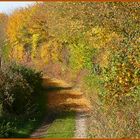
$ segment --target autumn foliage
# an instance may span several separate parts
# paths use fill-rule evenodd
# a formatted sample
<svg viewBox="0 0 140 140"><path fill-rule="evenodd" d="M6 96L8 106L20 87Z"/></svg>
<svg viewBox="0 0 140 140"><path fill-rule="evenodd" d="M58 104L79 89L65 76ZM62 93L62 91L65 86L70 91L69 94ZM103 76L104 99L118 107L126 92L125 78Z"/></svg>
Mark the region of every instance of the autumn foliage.
<svg viewBox="0 0 140 140"><path fill-rule="evenodd" d="M91 94L87 95L93 98L96 94L100 104L104 106L103 109L104 111L111 109L115 111L117 105L118 112L126 119L129 126L127 115L122 110L122 105L126 110L128 109L127 105L134 104L132 105L139 104L140 96L140 13L140 2L106 2L102 3L92 2L42 2L28 7L17 10L7 17L6 15L0 14L0 30L5 26L5 31L4 31L6 43L3 48L3 56L7 55L10 60L30 66L40 70L45 74L51 77L61 78L65 80L71 81L74 83L78 82L81 88ZM128 135L119 133L119 126L118 129L118 135L113 133L117 137L124 137ZM136 133L138 128L136 124L135 132L131 136L137 137ZM100 106L95 114L98 114L102 109ZM106 124L105 126L110 126L107 119ZM136 119L138 114L134 111ZM111 117L116 115L110 113ZM108 115L108 112L106 113L101 115ZM6 19L6 22L1 22L2 21ZM110 116L104 117L108 119ZM93 133L90 137L94 137ZM135 124L131 123L132 125L130 128ZM131 109L135 111L135 108ZM112 125L111 128L115 128Z"/></svg>

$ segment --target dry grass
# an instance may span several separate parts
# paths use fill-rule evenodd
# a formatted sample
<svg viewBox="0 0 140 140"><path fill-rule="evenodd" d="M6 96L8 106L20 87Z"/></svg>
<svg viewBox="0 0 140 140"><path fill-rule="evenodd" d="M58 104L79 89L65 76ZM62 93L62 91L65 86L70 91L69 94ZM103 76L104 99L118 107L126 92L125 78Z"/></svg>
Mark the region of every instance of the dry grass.
<svg viewBox="0 0 140 140"><path fill-rule="evenodd" d="M82 93L79 89L74 89L66 90L68 89L64 89L62 90L55 90L49 91L52 93L50 94L61 95L67 95L73 97L74 97L77 96L75 97L82 96L83 95L83 91Z"/></svg>
<svg viewBox="0 0 140 140"><path fill-rule="evenodd" d="M42 81L43 79L42 86L45 88L50 87L48 88L53 87L59 87L68 88L72 87L72 85L65 82L66 81L55 79L54 77L53 79L48 77L43 77Z"/></svg>
<svg viewBox="0 0 140 140"><path fill-rule="evenodd" d="M47 104L48 102L48 107L50 110L57 111L75 111L89 111L91 107L90 104L90 102L86 99L84 94L78 89L73 89L75 88L70 87L70 85L65 82L61 80L53 79L46 77L45 76L43 84L45 86L51 87L51 90L48 90L48 95L47 93L48 98L46 99L48 99ZM62 88L57 88L57 87L61 87Z"/></svg>
<svg viewBox="0 0 140 140"><path fill-rule="evenodd" d="M49 93L48 94L48 107L54 110L54 109L56 110L60 110L64 109L69 110L74 110L75 107L75 109L80 108L87 108L89 111L90 107L90 104L88 100L87 99L86 100L84 96L80 96L75 94L74 95L70 94L60 94L56 93L56 94L51 92Z"/></svg>
<svg viewBox="0 0 140 140"><path fill-rule="evenodd" d="M88 100L84 98L79 99L75 99L69 98L63 103L61 104L64 105L62 104L66 105L64 104L71 106L78 106L90 108L90 104Z"/></svg>
<svg viewBox="0 0 140 140"><path fill-rule="evenodd" d="M89 133L89 137L96 138L140 138L140 109L139 111L140 106L139 104L131 103L129 103L125 106L120 107L118 106L107 106L109 107L100 104L100 103L97 99L95 100L93 96L92 98L93 108L91 112L90 117L88 124L89 128L88 133Z"/></svg>

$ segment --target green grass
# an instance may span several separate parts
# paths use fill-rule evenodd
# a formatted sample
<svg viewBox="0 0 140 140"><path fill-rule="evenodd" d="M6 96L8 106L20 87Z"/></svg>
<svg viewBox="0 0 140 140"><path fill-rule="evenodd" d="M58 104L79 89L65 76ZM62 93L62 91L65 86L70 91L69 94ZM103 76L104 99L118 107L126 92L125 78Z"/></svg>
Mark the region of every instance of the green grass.
<svg viewBox="0 0 140 140"><path fill-rule="evenodd" d="M41 137L46 138L72 138L74 136L75 126L75 113L71 112L66 112L68 113L62 113L58 115L56 115L56 118L54 122L52 123L50 128L49 128L44 136ZM34 119L23 118L25 119L21 118L23 117L19 118L19 117L15 119L15 117L9 116L0 117L0 125L4 119L6 123L7 122L10 122L12 124L13 122L13 126L10 128L15 128L9 131L11 132L8 138L26 138L30 137L31 133L36 129L38 128L38 127L41 123L43 119L43 117L41 114L37 114Z"/></svg>
<svg viewBox="0 0 140 140"><path fill-rule="evenodd" d="M46 103L45 95L46 97L46 92L41 91L43 92L42 96L38 96L38 102L40 102L38 109L38 111L36 113L32 114L32 118L31 116L25 117L24 118L21 114L20 118L18 115L17 117L13 115L2 115L1 110L2 110L1 103L0 106L0 127L4 120L5 123L10 123L10 127L11 127L10 131L10 135L6 136L9 138L26 138L30 137L31 133L40 125L43 119L46 114L46 106L45 101Z"/></svg>
<svg viewBox="0 0 140 140"><path fill-rule="evenodd" d="M45 138L70 138L74 137L75 125L75 113L70 113L66 112L68 113L61 113L61 115L57 116L56 120L55 120L49 128L47 132L45 133L47 134L42 137Z"/></svg>
<svg viewBox="0 0 140 140"><path fill-rule="evenodd" d="M17 126L17 130L14 137L30 137L30 135L40 124L42 120L41 118L37 118L32 120L27 120L23 122L22 122Z"/></svg>
<svg viewBox="0 0 140 140"><path fill-rule="evenodd" d="M46 109L46 105L43 104L46 102L46 96L47 92L43 92L43 96L39 97L38 100L40 103L40 107L39 105L40 111L40 113L38 114L35 113L33 118L31 119L30 120L28 116L27 118L22 116L20 117L17 116L17 117L10 115L2 115L0 110L0 126L4 120L6 124L7 123L10 123L10 135L9 135L5 137L12 138L26 138L30 137L31 133L36 129L38 128L38 127L41 123L43 119L44 114L47 110ZM66 112L68 113L62 113L58 114L55 116L56 118L54 122L53 122L51 126L47 131L45 135L46 136L41 136L44 138L71 138L74 136L75 126L75 113L71 112ZM0 105L0 109L1 111L1 107Z"/></svg>
<svg viewBox="0 0 140 140"><path fill-rule="evenodd" d="M15 137L13 138L25 138L30 137L30 134L38 127L41 122L43 117L40 115L36 116L35 118L31 119L26 119L11 117L0 117L0 125L4 120L4 122L9 123L12 125L9 133L10 133L7 137L11 138Z"/></svg>
<svg viewBox="0 0 140 140"><path fill-rule="evenodd" d="M32 118L34 119L28 119L20 120L19 118L17 122L15 122L16 126L16 132L13 137L30 137L31 133L36 129L37 129L40 124L41 124L43 119L46 114L47 110L46 109L46 95L47 93L43 91L41 92L43 93L42 96L38 96L39 107L40 113L38 114L34 114L36 115Z"/></svg>

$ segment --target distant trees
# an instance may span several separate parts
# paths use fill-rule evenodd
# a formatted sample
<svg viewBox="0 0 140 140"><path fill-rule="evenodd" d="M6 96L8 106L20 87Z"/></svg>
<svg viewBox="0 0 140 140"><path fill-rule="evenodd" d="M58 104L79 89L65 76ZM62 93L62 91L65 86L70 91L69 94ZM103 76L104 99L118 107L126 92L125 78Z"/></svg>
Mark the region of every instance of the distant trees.
<svg viewBox="0 0 140 140"><path fill-rule="evenodd" d="M6 14L2 13L0 13L0 45L2 46L3 41L5 36L5 29L8 18L8 16Z"/></svg>
<svg viewBox="0 0 140 140"><path fill-rule="evenodd" d="M2 13L0 13L0 67L1 69L2 61L2 48L4 44L4 39L5 41L6 35L5 30L8 18L8 16L6 14Z"/></svg>

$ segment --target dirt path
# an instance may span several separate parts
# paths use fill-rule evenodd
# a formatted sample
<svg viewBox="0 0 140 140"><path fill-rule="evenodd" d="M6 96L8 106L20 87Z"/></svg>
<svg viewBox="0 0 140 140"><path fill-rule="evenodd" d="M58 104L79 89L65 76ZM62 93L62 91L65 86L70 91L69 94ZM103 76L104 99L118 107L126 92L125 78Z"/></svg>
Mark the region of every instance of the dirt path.
<svg viewBox="0 0 140 140"><path fill-rule="evenodd" d="M77 113L76 118L76 128L75 137L73 138L87 138L87 132L86 134L87 126L86 124L87 116L85 113Z"/></svg>
<svg viewBox="0 0 140 140"><path fill-rule="evenodd" d="M30 137L33 138L42 138L46 133L46 132L48 129L50 125L47 123L39 127L36 131L32 133Z"/></svg>
<svg viewBox="0 0 140 140"><path fill-rule="evenodd" d="M42 84L47 93L47 101L48 107L50 110L64 111L68 110L69 111L73 111L77 112L76 119L76 128L75 137L78 138L86 138L86 119L87 119L86 115L90 110L90 105L89 101L85 98L84 94L78 89L75 88L69 84L68 84L64 81L56 79L51 79L47 77L45 77L43 78L43 82ZM47 131L50 126L52 122L53 121L48 119L44 121L44 122L36 131L32 133L31 137L34 138L40 138L46 135Z"/></svg>
<svg viewBox="0 0 140 140"><path fill-rule="evenodd" d="M43 122L38 129L37 129L32 133L30 137L33 138L41 138L46 135L48 129L51 125L55 119L51 117L46 117Z"/></svg>

